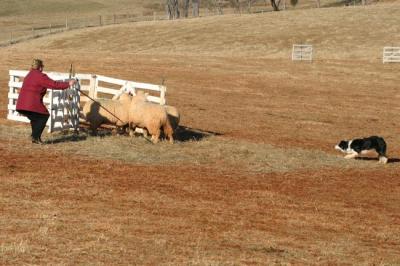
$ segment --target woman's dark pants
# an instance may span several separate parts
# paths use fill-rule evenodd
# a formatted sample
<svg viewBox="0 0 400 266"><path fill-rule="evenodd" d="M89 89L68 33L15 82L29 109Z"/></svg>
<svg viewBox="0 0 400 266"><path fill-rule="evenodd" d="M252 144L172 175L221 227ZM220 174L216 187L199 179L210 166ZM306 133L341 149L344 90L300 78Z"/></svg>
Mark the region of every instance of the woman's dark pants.
<svg viewBox="0 0 400 266"><path fill-rule="evenodd" d="M19 113L27 117L30 121L31 126L32 130L32 140L35 141L40 141L41 139L41 135L46 125L49 115L47 114L43 114L29 111L21 110L17 110Z"/></svg>

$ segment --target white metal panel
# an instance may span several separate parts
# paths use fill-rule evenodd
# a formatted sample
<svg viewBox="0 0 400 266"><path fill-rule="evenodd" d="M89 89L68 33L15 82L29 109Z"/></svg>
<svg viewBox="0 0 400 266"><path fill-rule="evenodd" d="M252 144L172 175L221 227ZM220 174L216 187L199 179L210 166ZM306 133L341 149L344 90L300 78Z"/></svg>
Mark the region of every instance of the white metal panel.
<svg viewBox="0 0 400 266"><path fill-rule="evenodd" d="M400 61L400 47L384 47L383 52L383 63L399 63Z"/></svg>
<svg viewBox="0 0 400 266"><path fill-rule="evenodd" d="M313 55L313 47L312 45L304 44L298 45L300 44L295 44L293 45L292 54L292 60L295 61L304 61L302 60L308 61L312 61Z"/></svg>

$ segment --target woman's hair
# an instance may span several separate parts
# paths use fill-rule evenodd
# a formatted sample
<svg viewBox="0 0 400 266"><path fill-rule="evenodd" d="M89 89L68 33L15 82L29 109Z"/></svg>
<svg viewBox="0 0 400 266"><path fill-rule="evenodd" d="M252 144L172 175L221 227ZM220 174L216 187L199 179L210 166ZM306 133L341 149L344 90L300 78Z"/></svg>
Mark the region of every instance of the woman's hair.
<svg viewBox="0 0 400 266"><path fill-rule="evenodd" d="M37 70L43 67L44 67L43 62L42 60L38 59L33 59L32 65L32 69L36 69Z"/></svg>

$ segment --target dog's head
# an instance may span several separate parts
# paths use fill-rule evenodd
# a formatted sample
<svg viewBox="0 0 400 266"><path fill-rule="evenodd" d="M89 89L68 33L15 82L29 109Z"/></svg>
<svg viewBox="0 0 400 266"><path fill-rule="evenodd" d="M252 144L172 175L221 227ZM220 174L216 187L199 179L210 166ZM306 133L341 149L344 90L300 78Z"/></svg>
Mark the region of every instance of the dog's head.
<svg viewBox="0 0 400 266"><path fill-rule="evenodd" d="M346 151L348 148L349 141L345 140L343 140L339 142L335 147L335 149L340 151L342 152L346 152Z"/></svg>

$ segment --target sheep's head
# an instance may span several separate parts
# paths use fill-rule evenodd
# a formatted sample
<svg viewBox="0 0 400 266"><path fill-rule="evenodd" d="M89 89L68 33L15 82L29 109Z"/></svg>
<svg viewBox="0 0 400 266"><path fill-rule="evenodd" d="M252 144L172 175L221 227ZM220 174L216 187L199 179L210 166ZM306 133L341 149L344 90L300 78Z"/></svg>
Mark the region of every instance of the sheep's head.
<svg viewBox="0 0 400 266"><path fill-rule="evenodd" d="M132 101L137 102L146 102L147 100L147 95L142 91L137 91L135 96L133 96Z"/></svg>
<svg viewBox="0 0 400 266"><path fill-rule="evenodd" d="M127 93L124 93L120 95L119 100L120 102L124 104L125 103L130 103L132 100L132 96Z"/></svg>

